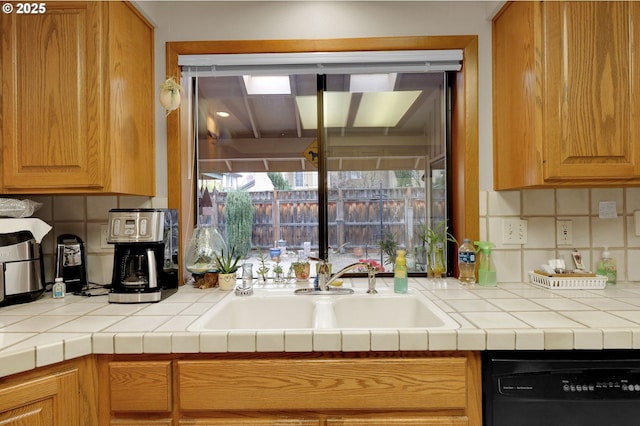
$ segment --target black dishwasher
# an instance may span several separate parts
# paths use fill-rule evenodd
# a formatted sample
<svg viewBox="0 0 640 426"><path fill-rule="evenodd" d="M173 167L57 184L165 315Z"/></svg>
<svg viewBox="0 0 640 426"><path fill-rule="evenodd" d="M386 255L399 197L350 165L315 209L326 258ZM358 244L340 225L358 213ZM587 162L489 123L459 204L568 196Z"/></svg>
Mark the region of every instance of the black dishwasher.
<svg viewBox="0 0 640 426"><path fill-rule="evenodd" d="M557 425L598 426L624 426L640 424L640 351L573 351L488 351L483 354L482 378L483 384L483 426L553 426Z"/></svg>

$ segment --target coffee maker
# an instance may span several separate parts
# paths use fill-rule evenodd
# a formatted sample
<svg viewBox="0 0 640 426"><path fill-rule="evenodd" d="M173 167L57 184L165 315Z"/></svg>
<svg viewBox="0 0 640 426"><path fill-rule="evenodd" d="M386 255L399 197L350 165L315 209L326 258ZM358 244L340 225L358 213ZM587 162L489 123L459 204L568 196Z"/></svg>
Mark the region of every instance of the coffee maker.
<svg viewBox="0 0 640 426"><path fill-rule="evenodd" d="M158 302L177 290L178 281L177 211L168 209L111 209L109 215L107 242L114 245L114 263L110 293L107 300L111 303L135 303Z"/></svg>

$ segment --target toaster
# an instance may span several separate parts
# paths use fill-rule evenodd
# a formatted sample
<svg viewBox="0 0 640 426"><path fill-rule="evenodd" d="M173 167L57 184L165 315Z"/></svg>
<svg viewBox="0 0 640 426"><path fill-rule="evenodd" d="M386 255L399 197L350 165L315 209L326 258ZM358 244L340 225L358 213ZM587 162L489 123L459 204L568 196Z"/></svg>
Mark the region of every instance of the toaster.
<svg viewBox="0 0 640 426"><path fill-rule="evenodd" d="M44 271L41 248L30 231L26 230L7 233L0 233L0 304L4 305L9 304L26 302L39 297L45 291L44 278Z"/></svg>

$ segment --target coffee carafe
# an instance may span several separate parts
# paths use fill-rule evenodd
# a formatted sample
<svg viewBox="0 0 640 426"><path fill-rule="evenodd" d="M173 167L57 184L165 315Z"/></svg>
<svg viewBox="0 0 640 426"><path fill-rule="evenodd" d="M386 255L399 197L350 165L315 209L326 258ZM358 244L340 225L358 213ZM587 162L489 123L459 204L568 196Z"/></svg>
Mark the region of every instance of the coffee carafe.
<svg viewBox="0 0 640 426"><path fill-rule="evenodd" d="M114 245L114 265L109 302L114 303L133 303L156 302L177 290L177 235L175 227L177 223L174 211L161 209L112 209L109 213L109 220L107 242Z"/></svg>
<svg viewBox="0 0 640 426"><path fill-rule="evenodd" d="M157 287L157 280L154 274L155 267L152 266L155 264L154 252L150 249L146 249L144 253L136 251L125 256L124 261L124 267L122 283L123 286L129 288L143 288L148 287L152 288Z"/></svg>

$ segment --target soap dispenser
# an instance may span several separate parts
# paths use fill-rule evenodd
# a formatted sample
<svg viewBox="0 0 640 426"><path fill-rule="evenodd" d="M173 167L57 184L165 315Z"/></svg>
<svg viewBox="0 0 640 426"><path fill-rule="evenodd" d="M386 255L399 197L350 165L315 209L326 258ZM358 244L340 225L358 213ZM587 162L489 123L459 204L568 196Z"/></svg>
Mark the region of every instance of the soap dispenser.
<svg viewBox="0 0 640 426"><path fill-rule="evenodd" d="M398 250L395 262L394 269L394 292L397 293L404 294L408 292L408 279L405 252L404 250Z"/></svg>
<svg viewBox="0 0 640 426"><path fill-rule="evenodd" d="M598 263L596 272L598 275L607 276L607 284L615 284L617 280L617 271L615 259L612 258L609 251L608 252L608 247L605 247L603 252L602 257Z"/></svg>
<svg viewBox="0 0 640 426"><path fill-rule="evenodd" d="M497 285L497 278L496 269L491 254L491 248L494 247L494 243L483 241L475 241L475 244L479 249L478 285L485 286L493 286Z"/></svg>

